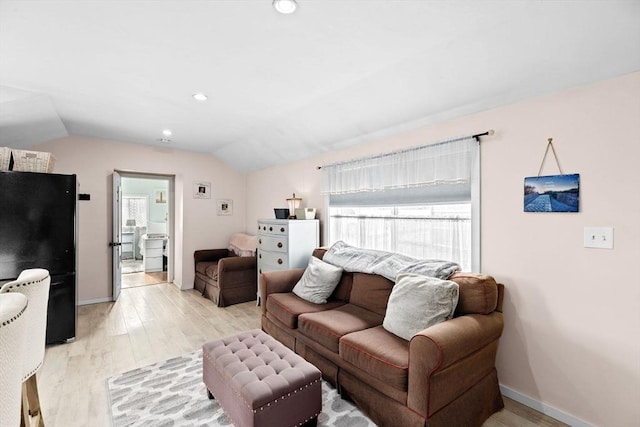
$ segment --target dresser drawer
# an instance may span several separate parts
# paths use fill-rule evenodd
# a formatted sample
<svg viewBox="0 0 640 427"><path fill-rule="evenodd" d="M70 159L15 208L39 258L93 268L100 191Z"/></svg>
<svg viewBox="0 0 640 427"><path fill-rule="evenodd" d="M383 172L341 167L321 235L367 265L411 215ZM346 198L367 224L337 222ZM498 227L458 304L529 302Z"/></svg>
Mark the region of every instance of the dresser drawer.
<svg viewBox="0 0 640 427"><path fill-rule="evenodd" d="M145 251L145 255L144 256L148 258L158 257L162 257L163 253L163 249L161 248L149 248L147 247Z"/></svg>
<svg viewBox="0 0 640 427"><path fill-rule="evenodd" d="M271 252L260 251L258 255L258 261L263 268L263 270L268 271L276 269L283 269L288 268L289 264L287 254Z"/></svg>
<svg viewBox="0 0 640 427"><path fill-rule="evenodd" d="M278 224L262 222L258 222L258 234L281 235L288 235L288 224Z"/></svg>
<svg viewBox="0 0 640 427"><path fill-rule="evenodd" d="M265 272L279 271L288 269L288 267L285 267L284 264L276 266L263 264L258 266L258 275Z"/></svg>
<svg viewBox="0 0 640 427"><path fill-rule="evenodd" d="M157 248L160 248L162 251L163 245L163 239L146 239L145 242L145 250Z"/></svg>
<svg viewBox="0 0 640 427"><path fill-rule="evenodd" d="M145 271L162 271L163 265L163 260L161 256L159 257L145 257L144 261L144 265Z"/></svg>
<svg viewBox="0 0 640 427"><path fill-rule="evenodd" d="M260 235L258 241L258 248L265 251L288 252L288 241L287 237L272 236Z"/></svg>

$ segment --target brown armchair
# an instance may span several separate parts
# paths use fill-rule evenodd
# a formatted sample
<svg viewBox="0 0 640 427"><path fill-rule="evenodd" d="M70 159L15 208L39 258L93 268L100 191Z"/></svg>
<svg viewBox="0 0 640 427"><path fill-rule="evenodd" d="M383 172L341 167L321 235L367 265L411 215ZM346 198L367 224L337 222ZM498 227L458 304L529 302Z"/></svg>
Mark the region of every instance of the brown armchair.
<svg viewBox="0 0 640 427"><path fill-rule="evenodd" d="M257 256L237 256L233 251L226 249L209 249L207 250L196 250L194 254L195 274L194 287L218 306L222 307L256 299L257 289Z"/></svg>

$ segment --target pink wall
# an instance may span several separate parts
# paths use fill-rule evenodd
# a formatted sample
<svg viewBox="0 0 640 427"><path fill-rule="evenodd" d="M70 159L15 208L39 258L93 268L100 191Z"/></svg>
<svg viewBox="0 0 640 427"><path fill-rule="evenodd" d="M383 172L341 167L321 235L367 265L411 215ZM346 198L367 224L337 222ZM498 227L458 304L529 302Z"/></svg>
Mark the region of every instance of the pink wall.
<svg viewBox="0 0 640 427"><path fill-rule="evenodd" d="M640 180L637 175L640 152L640 72L629 75L491 110L445 123L384 137L358 146L250 174L247 178L247 230L254 230L257 218L273 216L272 208L286 205L284 199L294 191L303 198L305 206L320 208L320 219L325 222L324 199L320 192L320 173L315 166L463 135L494 129L496 136L484 138L481 145L482 165L482 272L494 276L507 286L504 306L505 326L498 357L499 378L506 394L574 424L582 422L600 426L628 426L640 423L640 279L635 271L640 255ZM579 214L558 213L536 214L523 212L523 177L536 175L546 146L547 137L553 137L563 173L581 173L581 206ZM583 230L585 226L614 226L615 245L613 250L583 248ZM549 158L543 173L555 174L554 163Z"/></svg>
<svg viewBox="0 0 640 427"><path fill-rule="evenodd" d="M174 283L183 289L192 288L194 275L193 250L207 248L225 248L232 232L245 231L245 175L233 169L209 155L148 146L68 136L33 148L38 150L52 152L56 158L55 173L75 173L78 178L81 193L90 193L91 201L79 201L78 278L78 298L80 302L94 302L108 300L112 294L111 273L111 250L107 245L111 239L111 175L114 169L130 171L175 175L175 237L175 272ZM212 184L212 199L193 199L192 194L193 181L206 181ZM234 211L232 216L217 216L215 203L218 198L233 199Z"/></svg>

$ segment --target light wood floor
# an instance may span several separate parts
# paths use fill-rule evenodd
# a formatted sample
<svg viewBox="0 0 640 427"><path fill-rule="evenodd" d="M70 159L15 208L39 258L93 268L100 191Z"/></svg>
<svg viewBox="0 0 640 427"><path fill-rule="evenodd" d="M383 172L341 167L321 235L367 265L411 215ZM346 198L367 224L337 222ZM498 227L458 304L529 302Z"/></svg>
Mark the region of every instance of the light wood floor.
<svg viewBox="0 0 640 427"><path fill-rule="evenodd" d="M106 381L111 376L200 349L205 342L241 331L260 327L260 308L250 302L219 309L195 291L179 291L174 285L161 284L124 289L117 303L103 303L79 307L77 337L74 342L47 347L44 365L38 374L38 383L45 424L49 427L111 426ZM521 426L525 427L565 425L505 398L506 409L494 415L485 423L484 427Z"/></svg>
<svg viewBox="0 0 640 427"><path fill-rule="evenodd" d="M167 271L161 272L141 272L122 274L121 279L121 289L124 289L134 287L150 285L163 283L167 281Z"/></svg>

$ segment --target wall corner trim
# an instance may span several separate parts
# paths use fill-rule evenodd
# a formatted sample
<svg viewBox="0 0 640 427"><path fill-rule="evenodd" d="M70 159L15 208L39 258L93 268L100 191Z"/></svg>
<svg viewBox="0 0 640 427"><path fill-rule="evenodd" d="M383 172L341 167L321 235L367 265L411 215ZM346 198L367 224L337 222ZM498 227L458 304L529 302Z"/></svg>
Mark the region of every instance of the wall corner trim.
<svg viewBox="0 0 640 427"><path fill-rule="evenodd" d="M589 424L584 421L553 407L538 401L530 397L503 385L500 385L500 389L503 395L526 406L573 427L594 427L593 425Z"/></svg>

